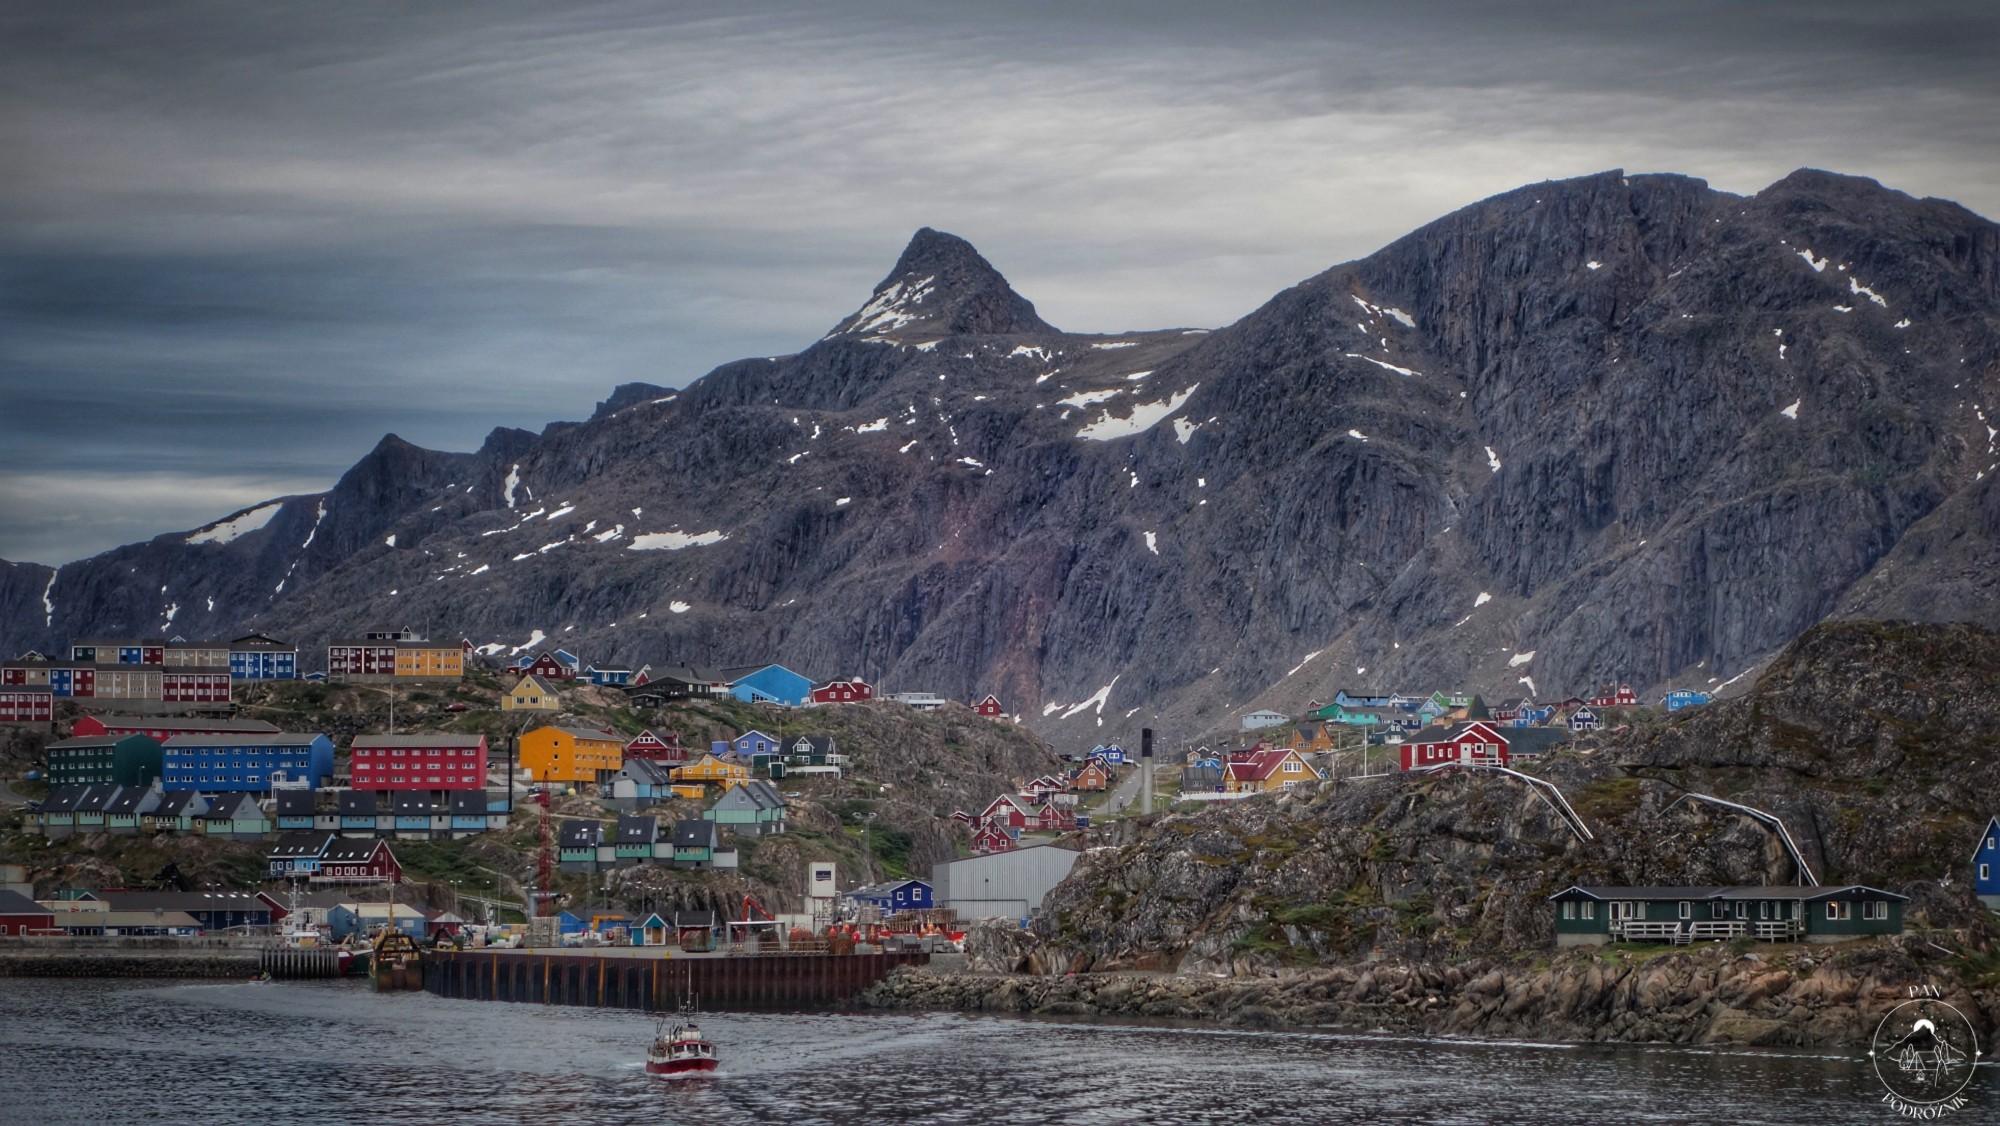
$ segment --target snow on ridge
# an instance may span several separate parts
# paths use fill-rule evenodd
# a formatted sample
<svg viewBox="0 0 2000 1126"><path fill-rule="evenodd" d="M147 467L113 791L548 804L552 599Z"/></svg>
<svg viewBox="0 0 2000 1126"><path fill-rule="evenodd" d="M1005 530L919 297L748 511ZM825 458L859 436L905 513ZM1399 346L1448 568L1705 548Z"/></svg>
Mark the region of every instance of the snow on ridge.
<svg viewBox="0 0 2000 1126"><path fill-rule="evenodd" d="M1783 409L1778 413L1792 420L1797 420L1799 410L1802 403L1802 399L1796 399L1793 403Z"/></svg>
<svg viewBox="0 0 2000 1126"><path fill-rule="evenodd" d="M1510 657L1508 664L1510 668L1516 668L1531 662L1537 653L1533 650L1516 653Z"/></svg>
<svg viewBox="0 0 2000 1126"><path fill-rule="evenodd" d="M1143 536L1148 551L1158 557L1159 551L1157 545L1157 536L1155 532L1151 531L1144 531Z"/></svg>
<svg viewBox="0 0 2000 1126"><path fill-rule="evenodd" d="M1188 443L1193 435L1200 427L1201 423L1176 418L1172 423L1179 443L1184 445Z"/></svg>
<svg viewBox="0 0 2000 1126"><path fill-rule="evenodd" d="M1179 410L1200 386L1196 383L1160 402L1135 404L1130 415L1121 419L1113 418L1107 409L1097 421L1088 424L1077 432L1076 437L1096 441L1109 441L1142 433Z"/></svg>
<svg viewBox="0 0 2000 1126"><path fill-rule="evenodd" d="M1850 293L1859 296L1865 296L1877 305L1886 309L1888 305L1887 300L1867 286L1860 283L1857 278L1850 275Z"/></svg>
<svg viewBox="0 0 2000 1126"><path fill-rule="evenodd" d="M396 535L392 533L385 538L384 545L393 549L396 545Z"/></svg>
<svg viewBox="0 0 2000 1126"><path fill-rule="evenodd" d="M1409 377L1422 375L1421 373L1413 370L1395 365L1360 354L1354 353L1344 353L1346 357L1360 359L1390 371Z"/></svg>
<svg viewBox="0 0 2000 1126"><path fill-rule="evenodd" d="M259 530L266 526L284 506L285 501L274 501L244 511L189 535L184 542L191 545L204 544L227 544L246 534Z"/></svg>
<svg viewBox="0 0 2000 1126"><path fill-rule="evenodd" d="M1492 597L1490 593L1484 592L1480 592L1475 600L1474 607L1475 609L1491 601Z"/></svg>
<svg viewBox="0 0 2000 1126"><path fill-rule="evenodd" d="M504 489L503 498L507 508L512 509L516 506L515 492L520 483L520 465L516 462L511 468L504 482Z"/></svg>
<svg viewBox="0 0 2000 1126"><path fill-rule="evenodd" d="M1123 377L1126 381L1138 381L1143 380L1152 374L1152 370L1148 369L1130 374Z"/></svg>
<svg viewBox="0 0 2000 1126"><path fill-rule="evenodd" d="M1016 358L1025 357L1038 359L1044 363L1052 361L1054 357L1048 349L1042 346L1016 345L1006 358Z"/></svg>
<svg viewBox="0 0 2000 1126"><path fill-rule="evenodd" d="M1300 662L1285 674L1287 678L1298 673L1316 658L1322 654L1325 650L1317 650L1309 653L1302 658Z"/></svg>
<svg viewBox="0 0 2000 1126"><path fill-rule="evenodd" d="M1807 263L1816 273L1823 272L1829 260L1823 257L1815 258L1808 247L1797 251L1797 255Z"/></svg>
<svg viewBox="0 0 2000 1126"><path fill-rule="evenodd" d="M840 497L834 503L836 508L848 506L852 502L852 497Z"/></svg>
<svg viewBox="0 0 2000 1126"><path fill-rule="evenodd" d="M1382 313L1397 321L1407 328L1414 329L1418 326L1412 316L1399 308L1383 307Z"/></svg>
<svg viewBox="0 0 2000 1126"><path fill-rule="evenodd" d="M597 542L601 543L610 542L622 538L625 526L621 522L609 530L597 533L591 537Z"/></svg>
<svg viewBox="0 0 2000 1126"><path fill-rule="evenodd" d="M476 576L490 570L490 564L481 564L479 567L468 573L468 577Z"/></svg>
<svg viewBox="0 0 2000 1126"><path fill-rule="evenodd" d="M861 425L854 429L857 434L871 433L885 431L888 426L888 419L884 417Z"/></svg>
<svg viewBox="0 0 2000 1126"><path fill-rule="evenodd" d="M629 550L680 550L691 547L712 545L728 539L728 535L718 530L696 533L687 533L677 530L635 535L628 546Z"/></svg>
<svg viewBox="0 0 2000 1126"><path fill-rule="evenodd" d="M536 647L546 640L546 634L540 629L532 629L530 638L524 643L509 650L509 655L517 655L522 652Z"/></svg>
<svg viewBox="0 0 2000 1126"><path fill-rule="evenodd" d="M691 605L684 601L675 600L669 603L668 609L670 613L679 614L683 614L692 609Z"/></svg>
<svg viewBox="0 0 2000 1126"><path fill-rule="evenodd" d="M559 507L545 517L545 522L551 522L569 513L574 511L576 506L565 502Z"/></svg>
<svg viewBox="0 0 2000 1126"><path fill-rule="evenodd" d="M1094 707L1097 715L1101 716L1109 696L1120 676L1114 676L1112 681L1087 698L1066 710L1060 718L1068 719L1086 710Z"/></svg>
<svg viewBox="0 0 2000 1126"><path fill-rule="evenodd" d="M1532 677L1528 676L1517 677L1517 682L1525 685L1530 696L1536 695L1537 691Z"/></svg>
<svg viewBox="0 0 2000 1126"><path fill-rule="evenodd" d="M1487 456L1489 466L1491 473L1498 473L1503 465L1492 447L1486 446L1484 449Z"/></svg>
<svg viewBox="0 0 2000 1126"><path fill-rule="evenodd" d="M61 568L52 569L51 575L42 595L42 601L45 611L45 628L52 628L53 613L55 605L52 599L52 592Z"/></svg>
<svg viewBox="0 0 2000 1126"><path fill-rule="evenodd" d="M1594 260L1590 260L1585 263L1587 269L1594 271L1601 269L1603 265L1602 261Z"/></svg>
<svg viewBox="0 0 2000 1126"><path fill-rule="evenodd" d="M1347 432L1347 436L1354 439L1365 443L1370 440L1367 436L1357 429L1350 428Z"/></svg>
<svg viewBox="0 0 2000 1126"><path fill-rule="evenodd" d="M1096 391L1081 391L1057 400L1058 404L1079 408L1090 406L1107 400L1123 393L1125 389L1118 388Z"/></svg>
<svg viewBox="0 0 2000 1126"><path fill-rule="evenodd" d="M1137 341L1115 341L1109 342L1092 343L1091 348L1098 350L1108 350L1132 347L1137 345Z"/></svg>

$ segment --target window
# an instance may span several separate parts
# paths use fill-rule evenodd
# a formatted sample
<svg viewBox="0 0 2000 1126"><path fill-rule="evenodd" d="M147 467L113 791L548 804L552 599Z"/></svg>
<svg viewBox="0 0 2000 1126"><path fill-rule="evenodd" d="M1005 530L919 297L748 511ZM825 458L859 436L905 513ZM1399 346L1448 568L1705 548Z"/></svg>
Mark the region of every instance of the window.
<svg viewBox="0 0 2000 1126"><path fill-rule="evenodd" d="M1692 915L1692 903L1689 901L1680 901L1678 907L1678 914L1679 918L1684 920L1691 919Z"/></svg>
<svg viewBox="0 0 2000 1126"><path fill-rule="evenodd" d="M1990 865L1986 863L1981 863L1978 867L1978 878L1981 880L1986 880L1990 878Z"/></svg>
<svg viewBox="0 0 2000 1126"><path fill-rule="evenodd" d="M1826 918L1830 921L1843 921L1852 919L1852 903L1832 899L1826 902Z"/></svg>
<svg viewBox="0 0 2000 1126"><path fill-rule="evenodd" d="M1574 919L1576 903L1572 901L1565 900L1561 906L1561 917L1564 919Z"/></svg>
<svg viewBox="0 0 2000 1126"><path fill-rule="evenodd" d="M1579 917L1583 919L1593 919L1595 903L1591 901L1585 901L1579 904Z"/></svg>
<svg viewBox="0 0 2000 1126"><path fill-rule="evenodd" d="M1864 918L1871 920L1888 920L1888 902L1881 900L1870 900L1864 906Z"/></svg>
<svg viewBox="0 0 2000 1126"><path fill-rule="evenodd" d="M1726 904L1719 901L1714 901L1711 905L1712 910L1710 915L1714 919L1719 919L1726 918L1728 913L1728 908Z"/></svg>

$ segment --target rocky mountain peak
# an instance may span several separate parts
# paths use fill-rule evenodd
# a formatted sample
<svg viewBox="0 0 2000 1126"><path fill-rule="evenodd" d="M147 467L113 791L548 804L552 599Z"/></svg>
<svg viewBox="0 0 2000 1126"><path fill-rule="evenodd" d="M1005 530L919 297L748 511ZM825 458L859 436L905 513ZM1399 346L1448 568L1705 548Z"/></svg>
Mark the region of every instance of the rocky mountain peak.
<svg viewBox="0 0 2000 1126"><path fill-rule="evenodd" d="M1013 290L1005 278L969 242L957 236L925 227L916 232L888 276L875 288L869 301L832 331L828 337L859 336L1052 334L1059 331L1039 318L1032 304Z"/></svg>

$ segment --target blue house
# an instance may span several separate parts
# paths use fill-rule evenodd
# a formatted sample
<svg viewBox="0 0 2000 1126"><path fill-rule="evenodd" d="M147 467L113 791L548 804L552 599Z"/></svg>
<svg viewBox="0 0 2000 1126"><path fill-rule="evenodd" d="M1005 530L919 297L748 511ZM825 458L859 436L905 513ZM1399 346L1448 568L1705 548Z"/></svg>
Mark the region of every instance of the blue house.
<svg viewBox="0 0 2000 1126"><path fill-rule="evenodd" d="M566 910L559 913L557 917L557 927L559 935L581 934L588 929L587 922L582 918Z"/></svg>
<svg viewBox="0 0 2000 1126"><path fill-rule="evenodd" d="M276 828L280 833L312 830L315 826L317 795L315 791L309 790L284 789L273 793Z"/></svg>
<svg viewBox="0 0 2000 1126"><path fill-rule="evenodd" d="M1344 689L1337 691L1334 703L1347 710L1374 708L1389 708L1395 699L1392 695L1362 692L1351 693Z"/></svg>
<svg viewBox="0 0 2000 1126"><path fill-rule="evenodd" d="M735 739L728 742L723 749L733 752L740 760L749 761L758 755L774 755L780 753L777 740L772 736L753 729L738 735ZM717 751L719 757L722 751Z"/></svg>
<svg viewBox="0 0 2000 1126"><path fill-rule="evenodd" d="M884 916L912 910L926 910L932 907L933 888L923 880L906 879L889 881L857 889L846 894L846 898L858 905L874 906Z"/></svg>
<svg viewBox="0 0 2000 1126"><path fill-rule="evenodd" d="M585 667L580 675L591 683L600 686L625 688L641 682L637 678L650 672L650 666L645 666L636 671L629 668L610 668L598 667L593 664Z"/></svg>
<svg viewBox="0 0 2000 1126"><path fill-rule="evenodd" d="M1578 706L1567 718L1567 725L1571 731L1576 732L1595 731L1601 727L1601 721L1596 712L1588 706Z"/></svg>
<svg viewBox="0 0 2000 1126"><path fill-rule="evenodd" d="M1513 726L1524 727L1543 726L1550 722L1557 710L1554 704L1538 706L1529 704L1522 706L1517 716L1512 722Z"/></svg>
<svg viewBox="0 0 2000 1126"><path fill-rule="evenodd" d="M262 634L253 634L231 640L229 648L229 665L232 678L238 680L289 680L298 678L298 652L296 646Z"/></svg>
<svg viewBox="0 0 2000 1126"><path fill-rule="evenodd" d="M742 702L764 702L790 706L803 706L809 699L814 683L812 679L777 664L723 670L723 675L729 685L729 692Z"/></svg>
<svg viewBox="0 0 2000 1126"><path fill-rule="evenodd" d="M1088 757L1099 758L1109 765L1116 766L1126 764L1126 752L1121 746L1113 745L1100 745L1092 749Z"/></svg>
<svg viewBox="0 0 2000 1126"><path fill-rule="evenodd" d="M249 734L205 734L172 736L163 745L162 783L165 790L196 790L204 792L268 792L274 779L292 782L304 781L308 787L316 787L333 774L333 742L324 733L275 733Z"/></svg>
<svg viewBox="0 0 2000 1126"><path fill-rule="evenodd" d="M1708 693L1696 690L1675 689L1667 692L1662 699L1662 705L1665 711L1672 713L1688 708L1700 706L1710 702L1711 697Z"/></svg>
<svg viewBox="0 0 2000 1126"><path fill-rule="evenodd" d="M2000 817L1990 818L1972 858L1976 894L1989 909L2000 912Z"/></svg>

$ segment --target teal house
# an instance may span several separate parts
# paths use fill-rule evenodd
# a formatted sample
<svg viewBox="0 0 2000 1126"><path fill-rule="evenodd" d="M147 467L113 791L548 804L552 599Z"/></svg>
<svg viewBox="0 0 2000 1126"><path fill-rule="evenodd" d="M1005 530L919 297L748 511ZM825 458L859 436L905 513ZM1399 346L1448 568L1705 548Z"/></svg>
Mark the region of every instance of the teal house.
<svg viewBox="0 0 2000 1126"><path fill-rule="evenodd" d="M1840 942L1865 937L1902 934L1904 895L1862 885L1785 887L1662 887L1572 886L1552 896L1557 946L1594 945L1623 941L1684 945L1697 941L1747 937L1768 941Z"/></svg>
<svg viewBox="0 0 2000 1126"><path fill-rule="evenodd" d="M786 825L786 803L775 787L768 781L754 779L727 790L703 815L704 819L720 826L729 826L736 832L754 835L784 833Z"/></svg>
<svg viewBox="0 0 2000 1126"><path fill-rule="evenodd" d="M45 749L49 783L53 785L98 783L143 787L160 778L163 760L161 743L144 734L113 735L72 738L50 743Z"/></svg>

